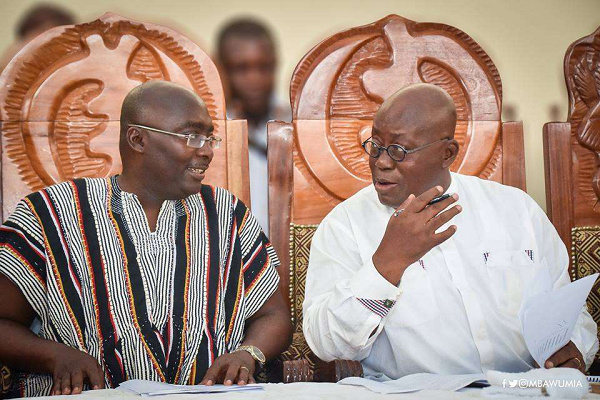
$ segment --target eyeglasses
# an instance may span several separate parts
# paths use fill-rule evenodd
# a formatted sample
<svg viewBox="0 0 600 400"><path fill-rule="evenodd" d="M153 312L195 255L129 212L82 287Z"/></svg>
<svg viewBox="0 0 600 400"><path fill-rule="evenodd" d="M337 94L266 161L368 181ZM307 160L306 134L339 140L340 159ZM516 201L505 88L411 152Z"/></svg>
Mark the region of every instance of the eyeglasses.
<svg viewBox="0 0 600 400"><path fill-rule="evenodd" d="M451 140L448 138L441 139L426 144L417 148L409 150L401 145L393 144L386 147L379 145L372 140L372 138L369 138L362 143L362 147L369 156L374 158L378 158L383 150L387 151L390 158L397 162L403 161L407 154L410 154L416 152L432 145L439 142L444 141Z"/></svg>
<svg viewBox="0 0 600 400"><path fill-rule="evenodd" d="M148 130L149 131L161 133L179 137L187 138L187 145L194 148L201 148L208 142L210 149L218 149L222 140L220 137L214 135L208 136L192 132L188 133L178 133L162 130L141 125L133 124L129 124L128 127L135 127Z"/></svg>

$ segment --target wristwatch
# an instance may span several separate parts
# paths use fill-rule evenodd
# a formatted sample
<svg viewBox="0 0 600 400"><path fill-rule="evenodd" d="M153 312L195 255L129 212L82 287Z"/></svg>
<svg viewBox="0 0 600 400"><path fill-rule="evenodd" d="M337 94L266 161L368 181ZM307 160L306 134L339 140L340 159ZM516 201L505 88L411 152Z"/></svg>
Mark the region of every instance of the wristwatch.
<svg viewBox="0 0 600 400"><path fill-rule="evenodd" d="M248 352L257 363L258 363L259 369L262 369L266 361L266 359L264 355L260 349L255 346L249 345L242 345L237 348L232 352L244 351Z"/></svg>

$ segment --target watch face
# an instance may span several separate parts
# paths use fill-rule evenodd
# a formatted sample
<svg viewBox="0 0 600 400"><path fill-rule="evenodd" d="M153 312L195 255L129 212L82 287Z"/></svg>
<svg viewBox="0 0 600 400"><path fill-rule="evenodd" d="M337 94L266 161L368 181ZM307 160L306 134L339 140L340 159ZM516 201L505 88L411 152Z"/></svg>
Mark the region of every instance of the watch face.
<svg viewBox="0 0 600 400"><path fill-rule="evenodd" d="M245 345L247 346L241 346L237 349L240 350L244 350L248 352L254 359L260 363L265 363L266 359L264 355L260 349L255 346L249 345Z"/></svg>
<svg viewBox="0 0 600 400"><path fill-rule="evenodd" d="M265 357L261 350L254 346L252 346L252 354L258 362L264 363L265 361Z"/></svg>

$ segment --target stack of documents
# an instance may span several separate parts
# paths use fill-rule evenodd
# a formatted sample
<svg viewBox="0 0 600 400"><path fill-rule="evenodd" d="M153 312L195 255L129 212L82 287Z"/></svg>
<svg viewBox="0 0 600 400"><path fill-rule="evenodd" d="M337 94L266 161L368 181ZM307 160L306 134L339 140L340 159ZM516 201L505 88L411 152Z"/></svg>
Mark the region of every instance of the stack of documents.
<svg viewBox="0 0 600 400"><path fill-rule="evenodd" d="M202 394L215 393L236 392L264 390L262 386L257 384L237 385L226 386L224 385L214 385L210 386L200 385L177 385L136 379L123 382L119 385L118 389L146 397L151 397L155 396L179 394Z"/></svg>
<svg viewBox="0 0 600 400"><path fill-rule="evenodd" d="M531 355L541 368L544 368L545 363L548 358L567 344L571 339L573 330L584 306L587 298L599 274L596 273L565 285L553 291L549 288L549 282L544 282L542 275L535 281L539 288L536 295L526 299L523 303L519 314L522 325L524 340Z"/></svg>
<svg viewBox="0 0 600 400"><path fill-rule="evenodd" d="M396 380L383 381L381 382L370 380L365 378L353 377L345 378L337 383L345 385L362 386L374 392L384 394L392 394L409 393L424 390L432 390L455 391L466 387L474 383L482 385L487 385L485 374L446 375L441 375L426 373L419 373L408 375Z"/></svg>

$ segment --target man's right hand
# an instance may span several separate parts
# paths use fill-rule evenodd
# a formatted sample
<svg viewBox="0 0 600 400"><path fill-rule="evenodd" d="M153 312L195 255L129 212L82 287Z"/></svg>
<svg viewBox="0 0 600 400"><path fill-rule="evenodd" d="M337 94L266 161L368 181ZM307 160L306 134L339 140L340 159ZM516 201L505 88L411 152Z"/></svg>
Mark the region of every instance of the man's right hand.
<svg viewBox="0 0 600 400"><path fill-rule="evenodd" d="M390 218L383 238L372 258L374 264L380 274L394 285L398 284L406 268L421 258L434 247L449 239L456 231L456 226L452 225L445 230L436 234L435 231L459 213L462 209L460 205L456 205L442 212L440 212L458 200L458 196L455 194L444 200L429 206L429 202L443 193L443 187L437 186L416 197L411 194L407 199L396 211L403 210Z"/></svg>
<svg viewBox="0 0 600 400"><path fill-rule="evenodd" d="M88 380L91 388L95 390L104 388L104 373L102 369L95 358L77 349L61 344L57 344L51 363L51 369L53 377L53 386L51 392L52 395L59 395L78 394L82 391L84 380Z"/></svg>

